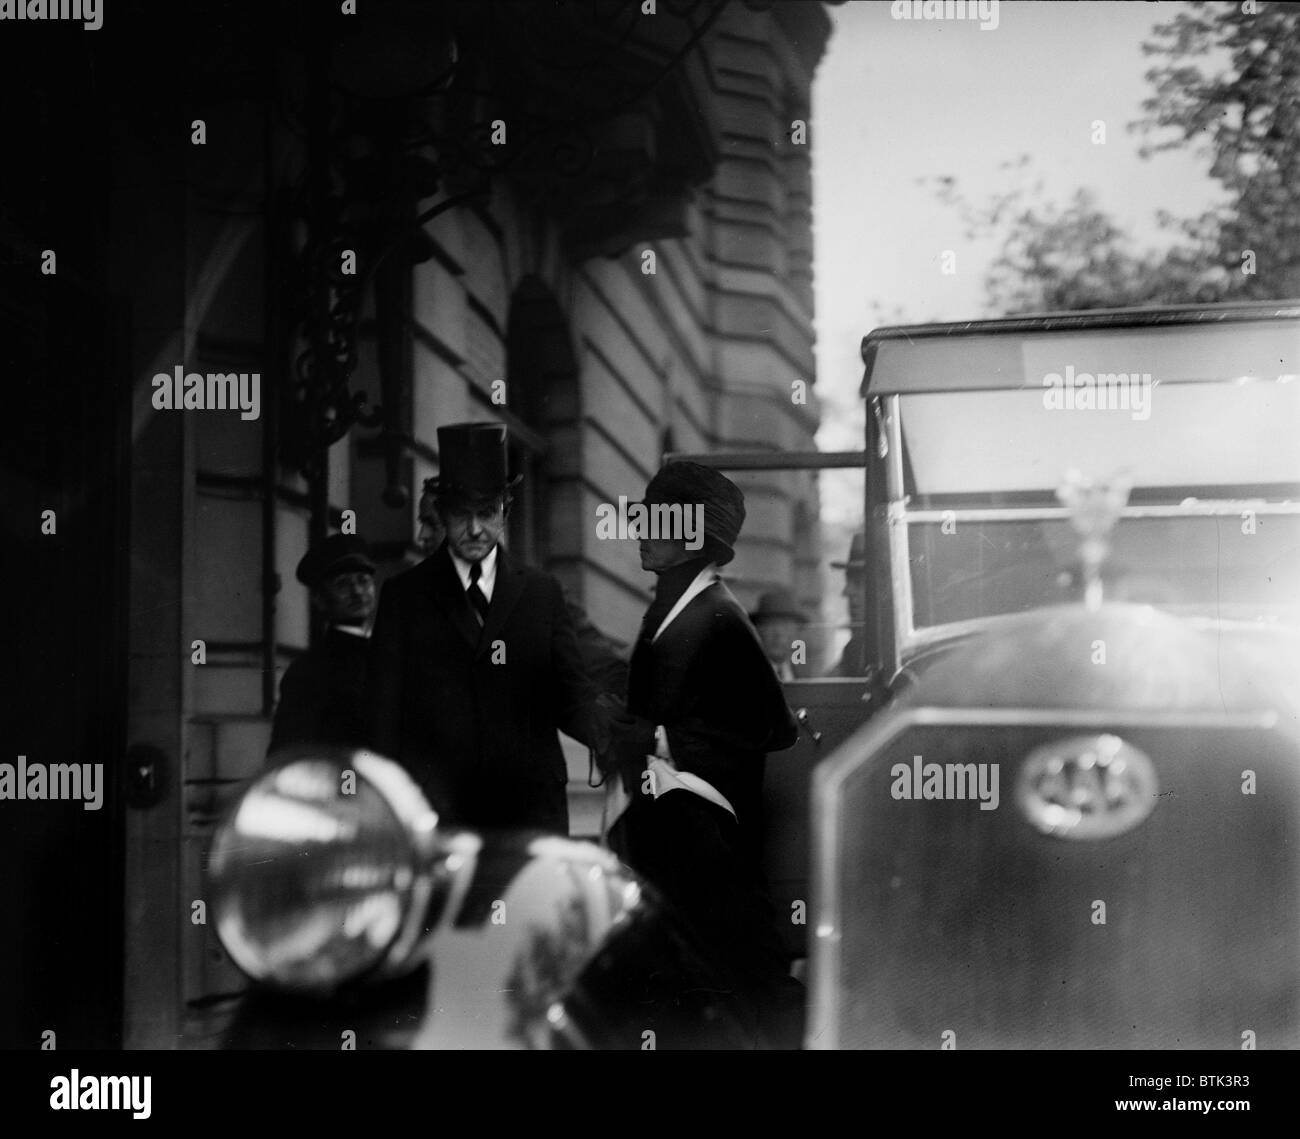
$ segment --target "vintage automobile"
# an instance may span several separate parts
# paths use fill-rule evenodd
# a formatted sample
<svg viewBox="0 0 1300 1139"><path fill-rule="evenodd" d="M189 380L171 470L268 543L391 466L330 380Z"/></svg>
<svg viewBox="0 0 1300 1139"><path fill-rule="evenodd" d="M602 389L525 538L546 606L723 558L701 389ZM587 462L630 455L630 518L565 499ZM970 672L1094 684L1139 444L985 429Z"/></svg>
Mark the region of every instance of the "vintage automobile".
<svg viewBox="0 0 1300 1139"><path fill-rule="evenodd" d="M848 585L857 621L831 675L787 681L787 698L805 728L795 748L767 758L767 878L796 972L807 966L807 1047L1300 1047L1300 905L1300 303L1093 312L875 330L863 342L866 437L863 452L690 454L729 471L860 471L864 512ZM330 1047L373 1012L394 1046L746 1047L764 1043L747 1010L731 1002L670 912L610 856L587 844L502 836L442 835L391 763L364 755L302 758L262 777L219 832L211 855L220 934L233 959L258 983L299 995L263 998L230 1040L283 1046L310 1022ZM349 800L337 788L349 772L369 789ZM418 981L382 980L415 967Z"/></svg>
<svg viewBox="0 0 1300 1139"><path fill-rule="evenodd" d="M1300 1045L1300 899L1296 836L1300 812L1300 391L1300 306L1251 305L1072 315L876 331L862 345L875 438L868 473L874 616L867 638L872 664L890 670L889 706L816 767L813 794L813 939L808 1044L819 1047L1292 1047Z"/></svg>
<svg viewBox="0 0 1300 1139"><path fill-rule="evenodd" d="M837 676L788 682L788 700L812 729L791 752L770 758L767 775L768 871L775 900L786 912L811 898L811 846L804 828L811 815L812 770L872 715L968 640L1014 626L1014 615L1083 601L1090 577L1108 601L1151 606L1219 639L1282 636L1300 626L1300 365L1300 304L1257 304L1078 313L880 329L863 338L866 445L864 453L717 456L731 470L863 468L865 565L848 586L859 591L857 627ZM1036 679L1049 691L1066 683L1064 659ZM811 921L788 929L792 954L804 951ZM1114 654L1075 684L1115 672ZM1006 678L1011 690L1030 680L1017 672ZM1104 711L1105 695L1083 695ZM971 684L987 680L975 665Z"/></svg>

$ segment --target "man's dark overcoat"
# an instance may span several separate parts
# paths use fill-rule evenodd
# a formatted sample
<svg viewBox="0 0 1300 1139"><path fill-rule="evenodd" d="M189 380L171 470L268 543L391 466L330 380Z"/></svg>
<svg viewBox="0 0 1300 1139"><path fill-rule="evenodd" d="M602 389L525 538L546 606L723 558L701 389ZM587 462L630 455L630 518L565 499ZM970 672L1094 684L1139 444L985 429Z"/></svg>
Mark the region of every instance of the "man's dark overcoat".
<svg viewBox="0 0 1300 1139"><path fill-rule="evenodd" d="M373 748L399 761L413 774L446 824L476 828L536 827L567 834L566 766L556 729L590 744L594 689L584 673L573 626L558 582L544 572L516 564L498 547L496 578L485 625L478 625L445 543L422 563L388 581L383 587L371 643L371 661L366 696Z"/></svg>
<svg viewBox="0 0 1300 1139"><path fill-rule="evenodd" d="M280 686L280 697L274 719L268 755L290 746L309 745L355 747L364 745L367 734L363 697L369 642L361 637L331 627L320 642L292 663L286 671Z"/></svg>

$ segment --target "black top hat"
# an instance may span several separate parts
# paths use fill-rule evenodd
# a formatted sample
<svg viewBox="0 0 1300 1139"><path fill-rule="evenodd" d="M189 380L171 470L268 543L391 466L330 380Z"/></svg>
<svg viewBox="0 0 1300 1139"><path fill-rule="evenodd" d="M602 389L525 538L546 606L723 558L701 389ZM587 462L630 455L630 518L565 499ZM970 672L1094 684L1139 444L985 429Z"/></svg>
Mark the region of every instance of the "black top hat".
<svg viewBox="0 0 1300 1139"><path fill-rule="evenodd" d="M768 618L786 618L805 623L809 618L799 607L790 589L780 587L764 592L760 597L756 609L749 614L751 621L756 624Z"/></svg>
<svg viewBox="0 0 1300 1139"><path fill-rule="evenodd" d="M360 536L337 534L328 537L310 547L297 566L296 575L299 581L313 590L333 575L351 570L362 570L373 574L376 566L371 558L368 545Z"/></svg>
<svg viewBox="0 0 1300 1139"><path fill-rule="evenodd" d="M860 532L853 534L847 561L834 561L830 563L832 568L844 570L851 572L861 572L865 570L866 564L864 535Z"/></svg>
<svg viewBox="0 0 1300 1139"><path fill-rule="evenodd" d="M441 501L464 505L478 505L502 496L520 482L520 476L509 478L507 468L507 434L505 424L497 422L479 422L448 425L437 429L440 472L430 489Z"/></svg>

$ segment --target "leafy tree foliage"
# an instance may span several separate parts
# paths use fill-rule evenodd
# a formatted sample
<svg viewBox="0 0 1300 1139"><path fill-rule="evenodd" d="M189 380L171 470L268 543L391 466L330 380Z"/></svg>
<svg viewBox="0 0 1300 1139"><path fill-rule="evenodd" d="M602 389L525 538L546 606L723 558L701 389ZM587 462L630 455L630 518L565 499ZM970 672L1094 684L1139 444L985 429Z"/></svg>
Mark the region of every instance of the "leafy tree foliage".
<svg viewBox="0 0 1300 1139"><path fill-rule="evenodd" d="M1006 164L1014 188L979 206L967 200L951 176L933 180L939 199L961 212L969 238L1002 236L1002 246L985 282L988 311L998 314L1300 296L1300 8L1300 4L1192 3L1154 31L1143 52L1163 61L1146 74L1154 92L1143 104L1144 118L1130 128L1144 135L1143 156L1188 145L1208 162L1210 176L1226 190L1227 204L1186 220L1160 212L1157 223L1175 239L1167 248L1141 250L1084 188L1063 207L1044 200L1041 182L1030 184L1031 164L1028 155Z"/></svg>
<svg viewBox="0 0 1300 1139"><path fill-rule="evenodd" d="M1165 60L1146 74L1155 91L1142 105L1147 117L1135 126L1148 138L1169 130L1173 136L1144 145L1143 155L1190 144L1210 162L1210 173L1229 193L1230 205L1182 224L1191 248L1198 248L1230 271L1224 294L1236 298L1284 297L1300 294L1300 55L1300 5L1246 2L1241 4L1197 2L1154 31L1154 42L1143 45L1145 53ZM1246 250L1256 253L1256 273L1240 272ZM1205 62L1227 56L1223 66L1210 69Z"/></svg>

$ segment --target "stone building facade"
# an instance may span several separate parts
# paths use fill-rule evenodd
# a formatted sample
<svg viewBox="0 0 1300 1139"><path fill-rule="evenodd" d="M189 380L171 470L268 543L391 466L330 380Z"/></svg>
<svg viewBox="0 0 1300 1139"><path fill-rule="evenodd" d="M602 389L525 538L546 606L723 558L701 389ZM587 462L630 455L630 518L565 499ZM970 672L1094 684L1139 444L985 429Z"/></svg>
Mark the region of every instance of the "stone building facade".
<svg viewBox="0 0 1300 1139"><path fill-rule="evenodd" d="M354 17L327 5L201 3L147 18L151 45L171 36L179 66L166 99L159 97L155 50L138 37L145 9L127 0L96 35L94 67L46 105L91 117L90 149L104 160L103 222L86 241L86 286L116 300L108 401L120 445L113 455L123 645L121 732L136 804L121 816L123 926L121 1040L130 1047L195 1043L192 1014L206 996L239 987L239 978L195 910L211 828L231 797L262 765L280 674L312 637L309 601L293 572L312 535L354 524L382 556L381 580L416 561L416 507L422 480L437 472L437 425L496 418L510 425L514 468L525 476L508 531L512 549L554 573L609 639L628 645L651 594L633 542L598 540L596 506L639 495L668 452L813 449L818 417L813 358L810 84L831 27L820 3L647 4L369 3ZM789 585L814 609L818 601L818 496L810 473L738 475L750 510L728 581L746 603L770 586ZM259 377L259 415L155 407L152 378L175 371ZM585 793L586 756L570 748L575 834L592 834L597 806Z"/></svg>

